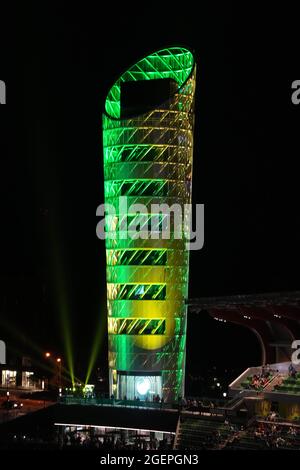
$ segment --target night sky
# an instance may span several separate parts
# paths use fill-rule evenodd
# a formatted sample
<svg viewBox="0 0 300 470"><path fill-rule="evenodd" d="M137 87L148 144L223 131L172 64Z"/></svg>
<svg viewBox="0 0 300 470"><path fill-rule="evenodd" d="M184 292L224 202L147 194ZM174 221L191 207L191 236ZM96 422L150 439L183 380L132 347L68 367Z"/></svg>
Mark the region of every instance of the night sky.
<svg viewBox="0 0 300 470"><path fill-rule="evenodd" d="M31 354L28 338L43 350L50 349L64 355L60 318L62 309L68 312L75 360L79 376L85 372L96 332L100 328L101 345L97 366L106 371L105 244L96 238L96 208L103 200L102 138L101 117L105 97L114 80L132 63L154 50L170 45L186 45L195 51L197 63L196 115L193 184L193 202L205 203L205 247L191 254L190 297L292 290L299 289L299 174L298 169L300 108L291 104L291 82L300 78L298 73L299 57L294 39L282 33L286 24L292 32L291 17L279 20L282 12L237 11L229 7L200 7L199 14L188 10L159 11L154 4L144 4L136 10L89 6L85 3L71 8L62 2L57 6L52 2L25 2L22 7L6 13L0 21L7 26L0 31L1 49L0 78L7 84L7 105L0 107L1 203L1 312L0 337ZM189 317L188 373L205 375L214 365L242 369L260 360L259 347L254 335L241 327L218 324L203 313L203 317ZM16 330L24 337L21 344Z"/></svg>

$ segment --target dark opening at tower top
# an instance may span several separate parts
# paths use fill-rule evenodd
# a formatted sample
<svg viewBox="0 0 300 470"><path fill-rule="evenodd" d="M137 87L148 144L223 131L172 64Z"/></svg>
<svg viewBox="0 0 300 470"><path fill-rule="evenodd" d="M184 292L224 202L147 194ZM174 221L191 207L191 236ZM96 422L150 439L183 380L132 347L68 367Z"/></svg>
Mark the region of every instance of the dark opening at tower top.
<svg viewBox="0 0 300 470"><path fill-rule="evenodd" d="M108 118L115 120L120 119L122 115L126 118L134 114L138 115L143 114L151 109L156 109L157 105L163 103L169 96L174 94L172 80L177 84L176 88L178 92L194 70L195 62L193 53L186 48L177 46L159 50L150 54L137 62L126 70L113 85L109 91L105 103L105 113ZM129 99L132 93L126 91L127 86L130 88L129 82L143 82L139 85L147 90L141 93L142 97L139 99L134 97ZM139 92L134 85L134 93L138 98ZM154 97L151 90L155 89ZM125 92L122 84L125 84ZM150 106L154 101L154 107ZM155 96L156 92L161 95ZM144 101L145 97L147 100L146 104ZM122 103L124 109L121 111ZM144 82L154 82L148 84ZM160 85L160 79L163 84Z"/></svg>
<svg viewBox="0 0 300 470"><path fill-rule="evenodd" d="M154 109L169 99L176 91L178 87L177 82L171 78L162 78L164 79L142 80L125 82L121 83L121 118L128 117L145 113L152 109Z"/></svg>

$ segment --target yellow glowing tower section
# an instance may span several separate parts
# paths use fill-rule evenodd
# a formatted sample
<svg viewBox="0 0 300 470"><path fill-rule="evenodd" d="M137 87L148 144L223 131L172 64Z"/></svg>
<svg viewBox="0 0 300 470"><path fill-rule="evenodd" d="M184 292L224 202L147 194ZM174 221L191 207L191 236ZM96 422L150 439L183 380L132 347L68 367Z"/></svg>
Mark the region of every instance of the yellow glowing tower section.
<svg viewBox="0 0 300 470"><path fill-rule="evenodd" d="M168 240L161 237L131 238L130 225L139 214L126 213L127 230L123 228L124 216L118 212L120 197L127 196L127 206L140 203L147 207L148 214L141 230L152 230L151 219L151 204L179 204L182 208L191 201L195 77L196 69L193 54L187 49L180 47L171 47L148 55L130 68L117 80L110 90L106 99L103 126L105 201L116 208L116 215L106 215L106 244L110 392L117 398L152 400L153 396L163 397L165 401L173 401L183 394L185 361L186 323L186 309L185 302L188 292L188 269L189 257L184 236L175 238L172 229ZM161 231L158 223L157 232Z"/></svg>

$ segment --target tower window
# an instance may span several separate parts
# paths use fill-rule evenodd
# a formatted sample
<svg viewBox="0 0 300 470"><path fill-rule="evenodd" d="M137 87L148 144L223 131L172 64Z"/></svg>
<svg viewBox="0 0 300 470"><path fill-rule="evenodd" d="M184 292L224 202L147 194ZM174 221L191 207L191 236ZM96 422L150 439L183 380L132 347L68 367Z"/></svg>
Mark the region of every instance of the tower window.
<svg viewBox="0 0 300 470"><path fill-rule="evenodd" d="M108 298L114 300L165 300L166 296L166 284L108 284Z"/></svg>
<svg viewBox="0 0 300 470"><path fill-rule="evenodd" d="M166 319L151 319L129 318L109 318L108 321L109 322L108 327L109 334L136 335L161 335L165 334L166 330Z"/></svg>
<svg viewBox="0 0 300 470"><path fill-rule="evenodd" d="M117 265L122 265L155 266L165 266L167 263L167 250L144 250L129 249L125 250L114 250L108 251L107 257L108 261L108 265L116 266Z"/></svg>

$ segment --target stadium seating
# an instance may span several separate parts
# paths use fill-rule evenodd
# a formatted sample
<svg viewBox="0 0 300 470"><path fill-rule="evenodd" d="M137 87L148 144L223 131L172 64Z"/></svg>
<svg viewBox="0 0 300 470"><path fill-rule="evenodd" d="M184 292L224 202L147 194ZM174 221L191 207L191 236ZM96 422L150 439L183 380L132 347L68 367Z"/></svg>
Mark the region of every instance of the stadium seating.
<svg viewBox="0 0 300 470"><path fill-rule="evenodd" d="M287 393L300 394L300 373L297 373L295 378L289 377L283 380L283 382L279 385L274 386L274 391L279 391L285 393Z"/></svg>
<svg viewBox="0 0 300 470"><path fill-rule="evenodd" d="M257 422L247 429L239 433L233 441L227 443L225 450L262 450L273 449L290 450L288 449L296 450L300 450L300 431L299 427L294 427L295 435L290 433L291 426L287 424L282 424L276 423L275 429L272 430L272 423L264 424ZM258 436L257 431L264 429L265 432Z"/></svg>
<svg viewBox="0 0 300 470"><path fill-rule="evenodd" d="M232 432L229 425L222 422L196 418L188 418L182 417L178 434L177 439L176 449L184 450L185 449L216 449L224 446L228 438L231 436Z"/></svg>
<svg viewBox="0 0 300 470"><path fill-rule="evenodd" d="M259 375L251 375L249 376L240 384L243 389L249 389L258 391L262 391L266 385L274 376L272 373L269 373L268 377L263 376ZM257 385L253 385L256 383L255 382L259 384ZM256 381L255 380L256 377Z"/></svg>

